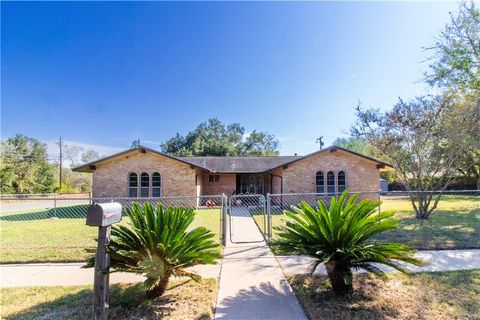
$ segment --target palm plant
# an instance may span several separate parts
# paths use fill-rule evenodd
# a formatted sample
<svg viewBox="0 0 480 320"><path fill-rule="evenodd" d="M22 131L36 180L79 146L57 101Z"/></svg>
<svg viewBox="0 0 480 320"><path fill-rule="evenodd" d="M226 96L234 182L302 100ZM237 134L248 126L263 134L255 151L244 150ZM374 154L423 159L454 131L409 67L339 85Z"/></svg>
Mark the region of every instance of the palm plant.
<svg viewBox="0 0 480 320"><path fill-rule="evenodd" d="M397 243L382 243L371 238L377 234L397 228L398 221L392 218L394 212L385 212L379 213L375 210L381 204L367 199L357 203L358 194L348 197L347 189L338 197L333 197L329 206L323 201L318 201L316 209L306 202L300 203L298 207L292 207L290 211L284 211L285 215L289 218L285 226L278 227L279 233L279 239L272 241L273 248L280 254L291 254L304 255L314 258L315 262L311 270L312 274L320 263L324 263L334 293L338 295L350 294L353 290L352 281L352 269L362 269L376 274L383 275L377 264L387 265L405 273L409 272L400 265L399 260L415 265L424 265L424 262L413 257L415 250L405 245Z"/></svg>
<svg viewBox="0 0 480 320"><path fill-rule="evenodd" d="M164 207L160 205L154 207L149 203L145 203L143 207L134 202L131 209L126 208L126 214L130 219L129 225L113 225L111 233L111 240L107 247L107 251L110 255L111 267L118 271L141 274L146 277L144 284L146 288L146 297L151 298L160 296L165 292L170 276L186 276L196 280L200 278L197 274L186 270L186 268L200 264L215 264L217 258L221 257L218 246L213 239L215 234L203 227L198 227L188 231L189 227L193 221L195 214L194 210L180 207ZM89 262L86 266L93 266L94 257Z"/></svg>

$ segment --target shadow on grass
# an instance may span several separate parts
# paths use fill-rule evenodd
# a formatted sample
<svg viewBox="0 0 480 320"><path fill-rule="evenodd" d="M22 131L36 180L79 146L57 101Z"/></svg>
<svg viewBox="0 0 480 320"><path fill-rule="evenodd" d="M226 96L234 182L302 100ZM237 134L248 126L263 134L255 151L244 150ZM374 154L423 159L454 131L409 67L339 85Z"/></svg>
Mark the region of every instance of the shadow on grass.
<svg viewBox="0 0 480 320"><path fill-rule="evenodd" d="M168 304L172 302L168 295L150 301L144 299L144 291L141 284L129 285L121 285L117 284L110 287L110 299L109 318L116 319L129 319L133 318L154 319L158 319L158 313L169 313L174 309ZM14 315L4 318L14 320L27 319L90 319L92 315L92 289L84 289L75 293L65 295L52 301L37 304L28 309ZM151 307L155 304L155 308Z"/></svg>
<svg viewBox="0 0 480 320"><path fill-rule="evenodd" d="M54 218L63 219L85 219L89 205L90 204L83 204L79 205L60 207L54 208L38 209L38 211L24 213L10 214L7 213L0 217L0 221L21 221L42 220ZM126 215L126 211L124 207L122 214L125 218Z"/></svg>
<svg viewBox="0 0 480 320"><path fill-rule="evenodd" d="M398 229L387 232L375 238L382 241L397 242L408 244L418 249L465 249L480 248L480 209L474 209L467 213L460 213L449 211L435 211L428 220L419 220L412 214L403 213L399 214L400 221Z"/></svg>
<svg viewBox="0 0 480 320"><path fill-rule="evenodd" d="M18 221L39 220L43 220L52 218L67 219L71 219L86 218L87 209L89 205L79 205L64 207L42 209L38 209L38 211L33 212L12 214L0 216L0 221Z"/></svg>
<svg viewBox="0 0 480 320"><path fill-rule="evenodd" d="M327 276L295 275L289 279L292 286L310 319L450 319L454 318L463 319L469 319L480 312L480 304L478 298L478 285L474 281L479 280L479 270L470 270L466 271L459 271L426 273L420 273L409 276L397 273L390 274L386 280L367 274L354 274L354 295L347 297L337 297L331 291Z"/></svg>

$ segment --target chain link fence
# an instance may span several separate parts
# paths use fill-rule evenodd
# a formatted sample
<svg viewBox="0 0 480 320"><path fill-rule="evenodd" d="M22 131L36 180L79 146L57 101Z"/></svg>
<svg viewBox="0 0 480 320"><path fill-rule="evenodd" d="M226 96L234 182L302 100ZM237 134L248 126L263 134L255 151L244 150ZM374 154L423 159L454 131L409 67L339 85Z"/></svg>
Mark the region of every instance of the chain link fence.
<svg viewBox="0 0 480 320"><path fill-rule="evenodd" d="M95 248L96 244L97 229L86 225L86 213L89 205L93 203L120 202L124 210L130 208L134 202L141 204L148 202L155 206L159 204L166 206L183 207L196 210L196 215L192 227L203 226L212 231L215 235L218 243L221 244L224 228L222 218L227 202L226 197L222 195L149 198L106 198L74 197L70 198L47 196L22 195L22 196L8 197L2 196L0 200L0 234L1 238L0 253L0 263L49 262L85 261L87 255L85 248ZM120 224L128 224L128 217L124 216Z"/></svg>
<svg viewBox="0 0 480 320"><path fill-rule="evenodd" d="M459 191L429 191L411 192L405 191L383 192L358 192L359 201L366 198L376 201L382 201L377 212L392 211L396 213L394 217L399 220L399 227L395 230L384 234L377 240L405 243L422 250L455 249L463 249L480 248L480 190L463 190ZM333 197L339 194L325 194L306 193L302 194L267 194L267 237L270 241L278 236L279 227L285 225L286 219L284 212L304 201L316 208L318 201L323 201L328 205ZM438 203L427 219L417 219L413 205L412 200L418 205L418 201L430 201L430 208L438 198Z"/></svg>
<svg viewBox="0 0 480 320"><path fill-rule="evenodd" d="M87 256L85 248L94 248L96 244L97 229L85 225L87 207L94 202L120 202L124 208L130 208L133 202L159 204L166 206L179 206L194 209L197 213L193 226L204 226L214 232L219 244L225 244L228 231L231 242L251 242L258 241L258 235L262 235L267 240L275 239L278 235L278 227L285 225L286 217L284 212L304 201L315 207L318 201L323 201L329 204L332 198L339 194L325 194L306 193L298 194L239 195L228 198L223 195L150 198L96 198L61 195L39 195L1 196L0 200L0 263L84 261ZM379 240L406 243L418 249L457 249L480 248L480 190L464 190L466 191L384 192L358 192L359 199L367 198L381 202L379 211L396 211L395 218L399 220L399 229L381 235ZM420 198L434 201L440 196L437 207L427 219L417 219L412 203L412 199L416 201ZM242 226L245 217L251 222L246 229ZM124 217L122 224L128 223L128 218Z"/></svg>

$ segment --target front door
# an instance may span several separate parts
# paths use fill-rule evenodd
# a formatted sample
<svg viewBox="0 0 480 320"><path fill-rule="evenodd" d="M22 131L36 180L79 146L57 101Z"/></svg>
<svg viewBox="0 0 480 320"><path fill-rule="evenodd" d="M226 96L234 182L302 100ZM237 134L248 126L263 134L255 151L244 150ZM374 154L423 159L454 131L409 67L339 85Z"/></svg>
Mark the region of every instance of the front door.
<svg viewBox="0 0 480 320"><path fill-rule="evenodd" d="M237 180L237 194L264 194L264 179L262 174L239 174Z"/></svg>

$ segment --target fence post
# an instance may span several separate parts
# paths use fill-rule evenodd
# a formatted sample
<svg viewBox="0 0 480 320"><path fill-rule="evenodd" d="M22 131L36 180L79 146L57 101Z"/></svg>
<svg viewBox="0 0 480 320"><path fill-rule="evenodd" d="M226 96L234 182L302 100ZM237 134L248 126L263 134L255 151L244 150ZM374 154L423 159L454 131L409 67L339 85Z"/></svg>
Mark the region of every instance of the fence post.
<svg viewBox="0 0 480 320"><path fill-rule="evenodd" d="M272 235L271 224L271 200L270 193L267 193L267 230L268 230L267 233L268 240L271 240Z"/></svg>
<svg viewBox="0 0 480 320"><path fill-rule="evenodd" d="M221 216L222 214L221 221L221 237L222 245L225 246L226 246L226 242L227 238L226 233L226 225L227 213L228 199L226 195L224 194L222 194L222 211Z"/></svg>
<svg viewBox="0 0 480 320"><path fill-rule="evenodd" d="M57 204L56 197L56 193L54 193L54 217L58 217L57 212Z"/></svg>
<svg viewBox="0 0 480 320"><path fill-rule="evenodd" d="M380 203L381 199L381 190L379 190L378 195L378 200ZM381 205L379 205L378 208L378 213L380 216L381 212Z"/></svg>

